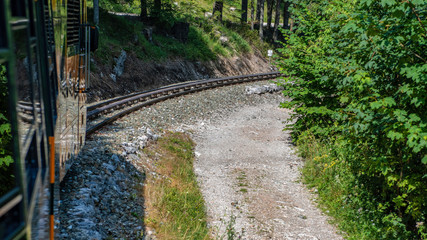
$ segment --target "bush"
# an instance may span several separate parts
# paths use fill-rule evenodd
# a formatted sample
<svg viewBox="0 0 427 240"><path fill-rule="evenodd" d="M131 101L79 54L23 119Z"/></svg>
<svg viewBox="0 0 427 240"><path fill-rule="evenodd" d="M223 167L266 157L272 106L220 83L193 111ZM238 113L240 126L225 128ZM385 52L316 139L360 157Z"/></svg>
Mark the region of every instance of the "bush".
<svg viewBox="0 0 427 240"><path fill-rule="evenodd" d="M354 178L352 194L358 194L356 198L364 209L369 206L370 211L374 211L367 220L378 221L373 230L364 233L377 239L410 239L427 237L425 222L427 215L427 125L426 103L427 95L427 40L426 1L373 1L369 0L351 1L318 1L300 1L294 4L291 10L295 17L296 27L295 32L286 31L286 42L280 50L283 57L279 62L280 69L287 77L283 82L284 94L293 101L282 103L283 107L296 109L293 117L297 121L288 127L293 128L293 137L298 140L303 132L308 131L323 144L338 139L345 144L347 152L343 160ZM354 218L359 216L355 213Z"/></svg>

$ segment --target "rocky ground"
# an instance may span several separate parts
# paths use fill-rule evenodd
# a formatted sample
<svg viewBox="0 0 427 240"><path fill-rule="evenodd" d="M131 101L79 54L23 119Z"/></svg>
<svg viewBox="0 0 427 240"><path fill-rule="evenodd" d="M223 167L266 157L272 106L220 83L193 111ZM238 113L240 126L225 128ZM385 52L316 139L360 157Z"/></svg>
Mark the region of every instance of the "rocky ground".
<svg viewBox="0 0 427 240"><path fill-rule="evenodd" d="M200 180L202 192L207 205L210 225L214 231L214 235L221 239L233 235L235 239L302 239L306 240L323 239L342 239L328 223L326 218L315 206L311 201L312 197L305 187L299 181L300 174L298 169L302 166L303 162L294 152L289 133L282 131L284 121L289 119L289 110L278 108L279 99L271 99L272 102L250 106L245 106L214 124L210 124L201 131L196 131L192 138L197 144L195 170Z"/></svg>
<svg viewBox="0 0 427 240"><path fill-rule="evenodd" d="M92 69L90 81L90 89L88 93L88 102L93 102L126 94L136 91L149 90L162 86L179 82L194 80L259 73L269 72L274 70L266 59L256 49L253 53L249 53L239 56L235 56L227 58L221 57L213 61L198 61L194 62L181 59L169 60L161 62L146 62L139 59L131 52L126 52L123 50L119 55L115 56L115 62L113 66L104 64L96 59L92 59L91 63Z"/></svg>
<svg viewBox="0 0 427 240"><path fill-rule="evenodd" d="M143 109L119 120L88 138L82 153L76 160L61 185L60 227L58 230L60 239L155 239L155 233L144 228L143 217L148 214L144 210L144 199L141 194L146 174L156 175L154 164L144 157L143 147L155 140L166 130L190 132L198 144L196 171L199 175L203 193L206 199L212 229L221 229L221 224L230 224L230 216L235 216L234 230L245 239L340 239L326 222L326 218L309 202L311 196L298 181L298 168L303 163L293 153L286 134L281 132L282 122L287 116L287 111L277 109L278 102L283 101L281 93L251 94L244 94L247 86L267 84L266 81L219 88L171 99ZM270 151L278 153L270 159ZM233 144L226 148L221 148L225 144ZM217 192L222 190L227 194L221 195ZM217 237L224 233L219 230ZM244 227L244 236L240 233ZM239 147L244 152L238 153Z"/></svg>

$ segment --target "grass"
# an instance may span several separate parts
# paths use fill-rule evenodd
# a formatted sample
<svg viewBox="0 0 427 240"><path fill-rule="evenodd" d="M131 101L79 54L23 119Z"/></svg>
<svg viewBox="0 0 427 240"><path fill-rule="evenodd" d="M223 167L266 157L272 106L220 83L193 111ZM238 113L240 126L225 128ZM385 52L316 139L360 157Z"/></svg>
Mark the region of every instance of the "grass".
<svg viewBox="0 0 427 240"><path fill-rule="evenodd" d="M205 18L203 13L212 11L213 1L208 0L202 1L187 0L183 1L177 1L178 5L172 4L172 12L166 12L159 21L162 29L154 30L152 42L148 41L142 33L147 26L137 20L131 20L124 17L108 13L108 11L135 13L139 14L139 7L140 1L133 0L100 0L100 27L99 47L95 54L96 60L104 64L112 65L114 58L118 56L121 50L132 52L140 59L147 61L161 61L178 58L194 61L201 61L216 60L219 56L228 57L252 52L254 47L265 53L270 46L266 43L259 40L257 31L251 31L249 25L242 25L236 17L240 15L239 11L229 13L229 6L239 7L233 1L225 2L227 6L224 13L224 21L221 23L211 18ZM190 23L188 41L183 43L167 34L168 28L178 21L185 21ZM89 19L93 19L93 2L89 2ZM221 36L225 37L229 40L225 42L219 41Z"/></svg>
<svg viewBox="0 0 427 240"><path fill-rule="evenodd" d="M157 161L157 172L160 177L155 177L151 175L147 177L145 192L148 216L145 220L148 227L154 228L159 239L210 239L207 223L204 202L202 195L198 187L195 175L193 171L193 166L194 156L193 152L194 144L187 134L179 133L168 133L155 144L146 150L148 156L161 156Z"/></svg>

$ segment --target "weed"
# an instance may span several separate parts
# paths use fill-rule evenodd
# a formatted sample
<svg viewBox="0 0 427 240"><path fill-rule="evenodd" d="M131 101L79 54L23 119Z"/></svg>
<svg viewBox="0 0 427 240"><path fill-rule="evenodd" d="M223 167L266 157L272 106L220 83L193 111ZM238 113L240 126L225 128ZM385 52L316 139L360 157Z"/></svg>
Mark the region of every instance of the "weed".
<svg viewBox="0 0 427 240"><path fill-rule="evenodd" d="M249 192L248 191L246 188L242 188L241 187L240 192L245 193Z"/></svg>

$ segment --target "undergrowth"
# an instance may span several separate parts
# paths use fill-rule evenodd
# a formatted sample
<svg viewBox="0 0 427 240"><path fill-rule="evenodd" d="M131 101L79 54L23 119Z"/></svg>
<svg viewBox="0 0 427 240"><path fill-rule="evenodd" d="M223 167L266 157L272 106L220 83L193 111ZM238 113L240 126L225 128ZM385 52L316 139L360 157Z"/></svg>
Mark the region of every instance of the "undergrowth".
<svg viewBox="0 0 427 240"><path fill-rule="evenodd" d="M388 213L385 205L381 204L381 196L374 194L370 191L370 187L360 181L361 174L355 175L351 165L349 164L350 160L355 160L355 158L362 158L358 153L354 153L354 149L350 149L349 145L343 137L337 136L328 140L321 140L315 137L311 131L305 131L299 137L297 142L299 155L305 159L305 164L302 170L302 175L303 181L308 187L317 189L319 206L330 215L334 217L333 223L336 223L347 239L353 240L370 239L414 239L414 234L407 230L398 215Z"/></svg>
<svg viewBox="0 0 427 240"><path fill-rule="evenodd" d="M354 0L345 1L303 0L294 3L291 10L295 20L294 32L285 31L287 41L279 51L282 55L278 65L285 76L283 93L291 100L282 103L282 107L293 109L291 129L293 138L297 140L302 155L309 158L305 170L305 180L318 188L323 203L337 219L341 229L347 231L350 239L427 239L427 115L425 110L427 106L427 64L426 37L427 21L426 0L414 1L392 1Z"/></svg>
<svg viewBox="0 0 427 240"><path fill-rule="evenodd" d="M104 64L112 64L114 57L119 56L121 50L134 53L139 59L147 61L163 61L167 59L181 58L192 61L200 61L214 60L221 56L228 57L252 52L254 47L264 53L269 48L268 44L260 40L257 31L251 30L249 26L240 24L238 17L240 12L229 12L229 6L234 6L234 2L226 2L227 6L224 10L224 19L222 23L213 18L204 17L205 12L211 12L212 1L177 1L176 4L162 1L163 7L162 14L150 23L139 21L138 16L132 19L110 13L107 11L133 13L140 14L139 1L109 0L100 1L100 28L99 47L95 54L96 58ZM171 28L177 22L186 22L190 24L187 42L181 42L173 37L169 32ZM154 24L153 41L149 41L143 33L144 28L152 27ZM89 19L93 18L93 5L91 1L89 5Z"/></svg>
<svg viewBox="0 0 427 240"><path fill-rule="evenodd" d="M145 188L145 192L148 216L145 221L148 227L155 228L158 239L210 239L205 210L204 201L197 184L196 177L193 171L193 166L194 156L193 152L194 144L188 136L182 133L168 133L164 137L160 138L156 144L145 151L152 156L160 156L157 162L157 171L158 175L152 175L148 176Z"/></svg>

